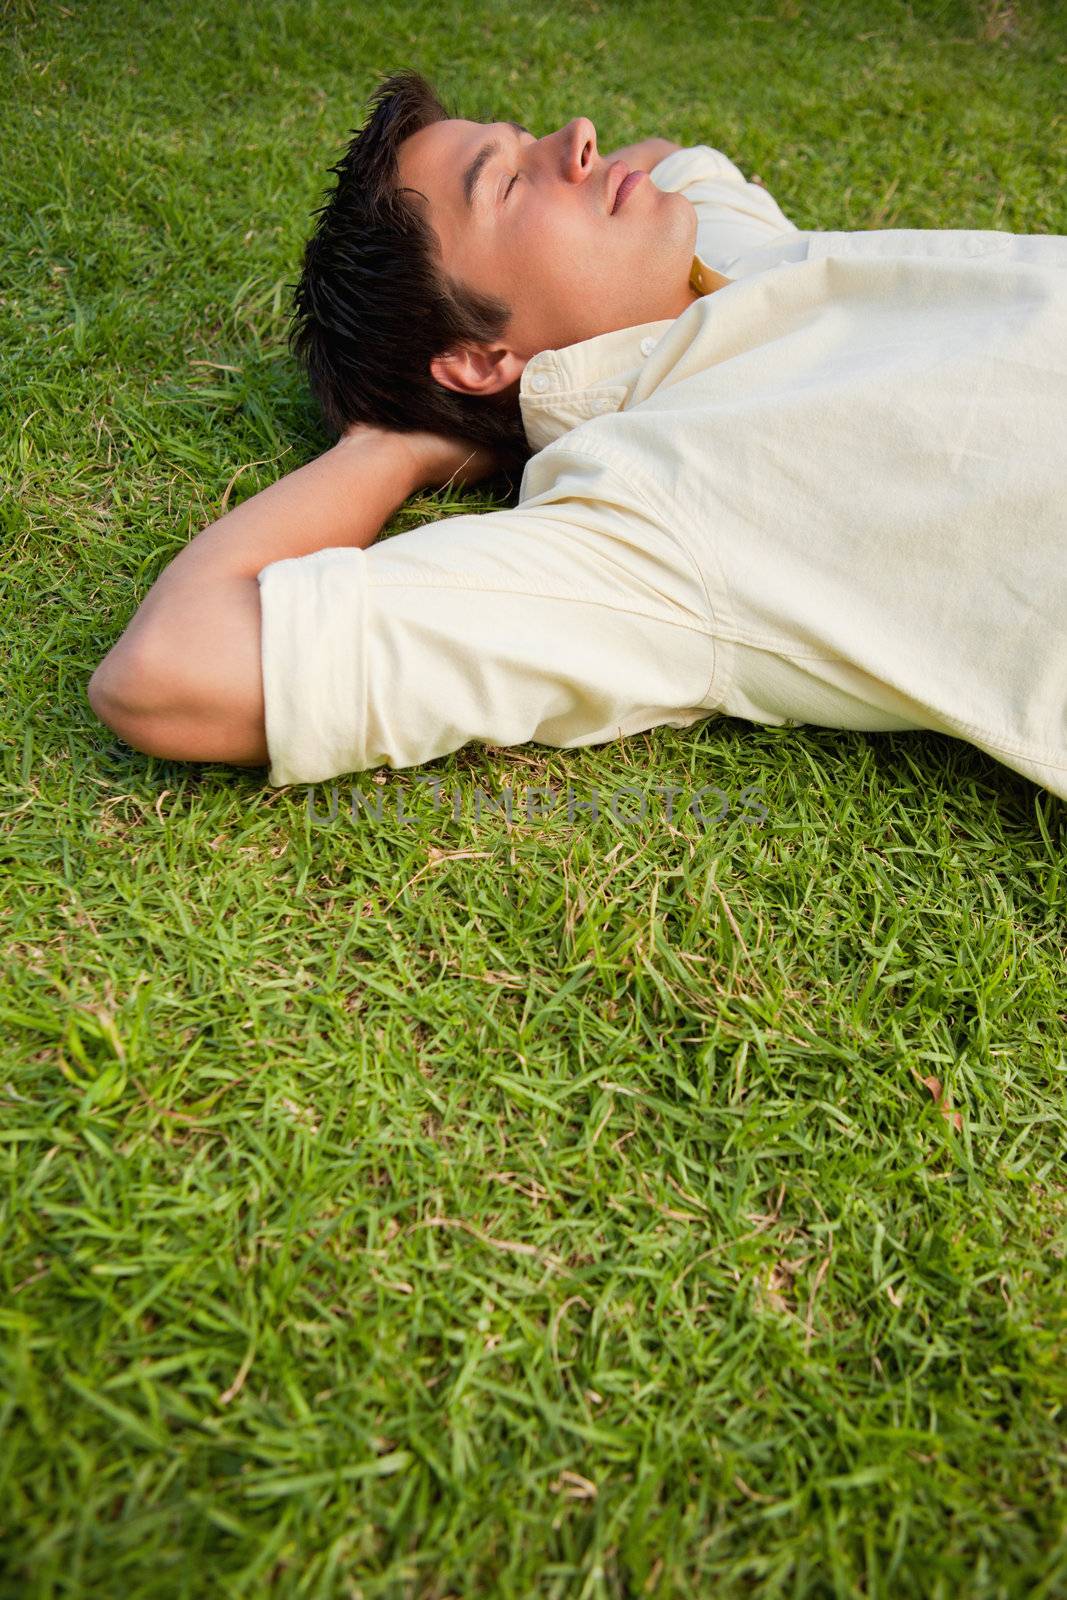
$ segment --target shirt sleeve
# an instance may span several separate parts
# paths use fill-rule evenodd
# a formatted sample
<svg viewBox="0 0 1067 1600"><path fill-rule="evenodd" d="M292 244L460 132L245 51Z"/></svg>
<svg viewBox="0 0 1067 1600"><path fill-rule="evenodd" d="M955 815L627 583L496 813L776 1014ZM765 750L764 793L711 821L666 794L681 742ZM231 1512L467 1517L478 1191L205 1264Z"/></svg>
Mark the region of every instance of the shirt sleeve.
<svg viewBox="0 0 1067 1600"><path fill-rule="evenodd" d="M722 152L704 144L671 152L652 169L649 176L661 189L683 193L695 208L698 221L696 251L709 266L728 274L730 266L742 255L797 231L768 191L759 184L746 180L738 167Z"/></svg>
<svg viewBox="0 0 1067 1600"><path fill-rule="evenodd" d="M404 768L434 760L474 740L505 747L535 741L554 746L593 745L659 725L685 727L710 714L715 702L706 703L715 675L714 644L702 581L684 548L613 489L607 469L572 453L550 489L513 509L454 516L383 540L368 549L335 548L272 563L260 571L261 655L271 785L311 783L374 767Z"/></svg>

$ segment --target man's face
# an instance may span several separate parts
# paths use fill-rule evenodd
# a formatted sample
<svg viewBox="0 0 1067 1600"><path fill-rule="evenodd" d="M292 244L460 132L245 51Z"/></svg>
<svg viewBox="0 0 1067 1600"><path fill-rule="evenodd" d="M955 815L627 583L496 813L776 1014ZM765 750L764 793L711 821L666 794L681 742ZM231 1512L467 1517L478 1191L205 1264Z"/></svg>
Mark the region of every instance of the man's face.
<svg viewBox="0 0 1067 1600"><path fill-rule="evenodd" d="M455 119L436 122L403 141L398 153L400 183L425 195L445 272L471 290L498 297L511 305L514 314L498 345L507 349L492 380L477 376L480 369L433 365L435 375L448 386L489 392L515 381L529 357L610 331L680 314L692 300L688 280L696 238L696 212L683 195L658 189L646 173L627 185L619 206L612 210L626 165L599 156L593 123L580 117L541 139L509 122L485 124Z"/></svg>

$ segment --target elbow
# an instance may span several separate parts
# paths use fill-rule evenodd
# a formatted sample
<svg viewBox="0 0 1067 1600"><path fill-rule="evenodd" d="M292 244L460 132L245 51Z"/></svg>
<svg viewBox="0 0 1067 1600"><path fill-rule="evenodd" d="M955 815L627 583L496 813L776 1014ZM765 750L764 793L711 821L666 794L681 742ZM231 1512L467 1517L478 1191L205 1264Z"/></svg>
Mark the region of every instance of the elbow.
<svg viewBox="0 0 1067 1600"><path fill-rule="evenodd" d="M124 709L124 700L120 685L124 680L116 668L114 649L96 668L89 680L86 693L89 704L97 719L114 732L118 732Z"/></svg>
<svg viewBox="0 0 1067 1600"><path fill-rule="evenodd" d="M141 652L121 640L100 663L90 678L86 691L89 704L97 719L126 743L145 754L162 755L168 753L159 746L158 713L158 697L152 668Z"/></svg>
<svg viewBox="0 0 1067 1600"><path fill-rule="evenodd" d="M99 664L88 682L86 693L90 707L99 721L132 748L148 756L180 761L221 761L243 766L264 766L268 760L257 637L247 633L237 645L217 629L214 656L203 648L178 657L165 641L152 636L133 642L124 636Z"/></svg>

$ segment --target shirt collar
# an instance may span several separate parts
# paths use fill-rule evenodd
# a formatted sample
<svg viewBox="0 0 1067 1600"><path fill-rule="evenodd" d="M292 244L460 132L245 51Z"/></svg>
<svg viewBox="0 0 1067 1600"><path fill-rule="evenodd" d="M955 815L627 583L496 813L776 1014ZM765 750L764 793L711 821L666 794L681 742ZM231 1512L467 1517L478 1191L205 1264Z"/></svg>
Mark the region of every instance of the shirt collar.
<svg viewBox="0 0 1067 1600"><path fill-rule="evenodd" d="M676 319L668 318L603 334L560 349L540 352L528 361L520 378L519 401L524 429L531 448L537 452L582 422L623 408L632 393L641 372L663 335ZM694 254L689 283L696 293L708 295L731 281Z"/></svg>

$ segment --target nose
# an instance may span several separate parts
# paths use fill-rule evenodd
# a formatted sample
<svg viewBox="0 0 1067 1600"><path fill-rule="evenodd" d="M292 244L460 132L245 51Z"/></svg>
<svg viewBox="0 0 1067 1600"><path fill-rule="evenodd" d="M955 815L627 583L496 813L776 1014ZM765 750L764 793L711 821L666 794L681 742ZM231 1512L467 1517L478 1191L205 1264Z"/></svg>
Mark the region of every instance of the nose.
<svg viewBox="0 0 1067 1600"><path fill-rule="evenodd" d="M588 177L597 159L596 129L588 118L580 117L574 119L561 130L564 155L564 173L569 182L582 182Z"/></svg>

